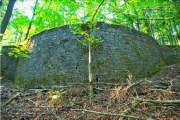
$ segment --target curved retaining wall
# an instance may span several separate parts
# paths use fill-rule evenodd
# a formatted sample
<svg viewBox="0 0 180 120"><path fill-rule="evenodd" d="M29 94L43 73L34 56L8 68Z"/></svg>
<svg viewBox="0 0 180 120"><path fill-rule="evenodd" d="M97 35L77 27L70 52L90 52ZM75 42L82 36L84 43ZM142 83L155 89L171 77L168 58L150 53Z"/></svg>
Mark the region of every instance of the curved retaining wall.
<svg viewBox="0 0 180 120"><path fill-rule="evenodd" d="M51 85L72 82L87 82L88 78L88 47L83 46L77 42L77 39L81 40L84 38L80 35L75 35L71 32L71 28L68 26L63 26L61 27L52 29L44 31L32 37L28 46L30 53L30 59L25 59L19 60L18 65L16 71L16 77L15 82L18 83L25 82L28 84ZM151 76L156 73L165 65L161 52L161 48L159 44L151 37L143 33L118 25L114 25L103 23L98 23L97 25L100 29L93 31L94 36L99 37L105 41L100 44L94 47L92 51L92 65L93 79L97 81L104 82L119 82L127 79L127 71L132 72L134 80L139 78ZM87 27L84 24L83 27Z"/></svg>

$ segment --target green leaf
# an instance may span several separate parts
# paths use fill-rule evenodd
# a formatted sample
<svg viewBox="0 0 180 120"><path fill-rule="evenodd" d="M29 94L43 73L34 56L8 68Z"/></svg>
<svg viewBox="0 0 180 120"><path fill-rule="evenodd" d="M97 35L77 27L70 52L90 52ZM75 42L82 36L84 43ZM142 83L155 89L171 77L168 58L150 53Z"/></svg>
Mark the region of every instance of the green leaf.
<svg viewBox="0 0 180 120"><path fill-rule="evenodd" d="M88 96L91 97L93 97L93 92L89 92Z"/></svg>

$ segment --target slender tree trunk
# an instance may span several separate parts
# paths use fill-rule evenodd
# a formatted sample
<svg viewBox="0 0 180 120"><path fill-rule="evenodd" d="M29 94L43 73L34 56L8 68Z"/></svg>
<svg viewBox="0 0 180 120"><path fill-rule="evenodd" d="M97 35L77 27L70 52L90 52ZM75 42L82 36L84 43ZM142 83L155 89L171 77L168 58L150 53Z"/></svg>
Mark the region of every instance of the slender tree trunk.
<svg viewBox="0 0 180 120"><path fill-rule="evenodd" d="M92 42L91 44L92 40L92 34L94 27L93 29L94 19L95 17L102 4L103 4L105 0L103 0L98 7L92 17L90 24L89 39L90 37L89 46L89 61L88 65L89 79L89 97L93 97L93 78L91 68L91 46Z"/></svg>
<svg viewBox="0 0 180 120"><path fill-rule="evenodd" d="M90 83L94 82L92 81L92 77L91 64L91 43L89 41L89 61L88 65L89 73L89 83Z"/></svg>
<svg viewBox="0 0 180 120"><path fill-rule="evenodd" d="M89 42L89 61L88 65L89 79L89 96L92 97L93 95L93 81L92 76L91 63L91 42Z"/></svg>
<svg viewBox="0 0 180 120"><path fill-rule="evenodd" d="M146 25L148 29L148 32L151 32L149 33L154 39L155 37L152 24L150 18L149 20L150 17L146 14L149 13L145 10L143 10L144 15L147 19L147 23L146 24L148 25Z"/></svg>
<svg viewBox="0 0 180 120"><path fill-rule="evenodd" d="M2 2L4 1L0 0L0 8L2 6Z"/></svg>
<svg viewBox="0 0 180 120"><path fill-rule="evenodd" d="M36 1L33 13L29 26L24 40L26 40L28 38L29 32L31 28L33 20L35 16L36 6L38 2L38 0L36 0Z"/></svg>
<svg viewBox="0 0 180 120"><path fill-rule="evenodd" d="M15 0L9 0L8 7L7 5L7 10L5 14L1 24L1 28L0 33L3 34L4 34L8 24L11 17L15 2L17 1ZM1 38L0 39L2 39L2 35ZM2 3L2 0L1 1Z"/></svg>

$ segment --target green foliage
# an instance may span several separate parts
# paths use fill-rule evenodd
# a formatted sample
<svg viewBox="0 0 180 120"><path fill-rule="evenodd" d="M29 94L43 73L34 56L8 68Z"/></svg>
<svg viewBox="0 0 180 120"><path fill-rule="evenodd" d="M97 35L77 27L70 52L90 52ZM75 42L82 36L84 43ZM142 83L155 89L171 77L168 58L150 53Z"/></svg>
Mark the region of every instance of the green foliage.
<svg viewBox="0 0 180 120"><path fill-rule="evenodd" d="M61 93L57 90L55 91L52 90L48 91L48 93L49 98L50 98L58 100L60 100L62 96L61 97ZM53 98L53 97L54 97L55 98Z"/></svg>
<svg viewBox="0 0 180 120"><path fill-rule="evenodd" d="M96 46L98 44L103 42L104 41L100 38L102 37L96 37L89 32L91 31L93 31L89 29L91 29L91 24L87 23L87 24L80 25L76 24L78 25L72 25L71 28L73 29L70 31L74 33L72 34L79 34L83 36L84 38L84 40L78 40L80 39L76 40L83 45L86 46L87 46L89 42L92 46ZM93 30L94 30L96 30L100 28L96 28L94 23L93 26Z"/></svg>
<svg viewBox="0 0 180 120"><path fill-rule="evenodd" d="M49 105L52 106L54 106L54 104L57 104L55 103L62 100L62 93L59 91L57 90L53 91L55 90L51 90L49 91L48 92L48 97L50 101L49 100Z"/></svg>
<svg viewBox="0 0 180 120"><path fill-rule="evenodd" d="M91 39L81 40L77 40L78 42L85 46L87 46L89 42L93 45L91 46L94 46L94 48L99 47L96 45L100 43L104 41L100 38L101 37L97 38L93 36L92 35Z"/></svg>
<svg viewBox="0 0 180 120"><path fill-rule="evenodd" d="M116 24L121 24L148 34L157 39L160 44L168 44L173 45L178 44L177 34L180 34L179 24L180 22L180 2L169 0L129 0L125 1L117 0L105 0L105 2L102 0L95 0L97 1L89 0L45 0L37 3L35 16L32 22L32 26L30 31L29 36L31 36L44 30L68 24L83 24L89 21L93 22L101 21ZM9 24L5 34L3 37L3 44L13 44L23 42L25 37L28 26L31 20L25 13L26 12L19 9L20 8L15 8L13 12L12 18ZM88 30L84 30L80 32L89 42L96 41L98 38L90 39L88 37ZM7 5L7 1L5 0L0 11L0 14L4 15ZM80 41L83 45L87 44L87 41ZM27 1L21 0L16 2L25 3ZM87 28L91 28L91 24L89 24ZM33 11L34 6L31 6ZM75 29L78 30L78 28Z"/></svg>
<svg viewBox="0 0 180 120"><path fill-rule="evenodd" d="M0 11L0 23L2 23L3 17L7 8L8 2L7 0L3 0L1 5L0 8L1 8Z"/></svg>
<svg viewBox="0 0 180 120"><path fill-rule="evenodd" d="M18 46L14 48L11 48L12 51L7 54L10 56L12 56L16 58L30 58L29 53L27 49L28 48L26 48L22 46Z"/></svg>

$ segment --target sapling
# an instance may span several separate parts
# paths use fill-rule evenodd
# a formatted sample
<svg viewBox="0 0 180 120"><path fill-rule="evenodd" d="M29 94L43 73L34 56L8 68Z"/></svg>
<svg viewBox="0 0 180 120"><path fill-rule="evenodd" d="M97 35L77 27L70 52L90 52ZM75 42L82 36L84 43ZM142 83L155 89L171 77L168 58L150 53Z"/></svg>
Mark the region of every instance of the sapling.
<svg viewBox="0 0 180 120"><path fill-rule="evenodd" d="M88 67L89 83L89 96L92 97L93 95L93 76L91 68L91 63L92 59L91 54L92 49L92 45L98 44L104 41L99 37L95 37L93 34L93 31L96 29L100 29L96 27L96 24L98 23L87 22L89 23L85 24L87 26L85 30L82 29L82 25L74 25L73 27L73 31L71 31L75 34L81 34L84 38L84 40L76 40L80 43L85 46L88 46Z"/></svg>
<svg viewBox="0 0 180 120"><path fill-rule="evenodd" d="M84 40L77 40L84 45L87 45L88 43L88 49L89 47L88 52L89 54L88 59L89 57L88 62L88 66L89 82L89 96L92 97L93 95L93 77L91 69L91 52L92 44L94 44L102 42L104 40L99 39L101 38L97 38L93 35L93 31L98 28L96 27L97 23L94 18L95 18L95 17L98 12L98 11L102 5L105 1L106 0L102 0L102 1L98 6L97 8L92 15L92 17L90 14L89 18L89 22L87 22L86 27L88 29L82 29L82 26L80 25L76 25L78 26L74 29L76 30L72 32L76 34L80 34L86 39ZM92 5L89 5L91 6L90 9L94 8L93 7L93 4L92 4L93 2L88 3ZM85 22L83 21L82 21L83 23Z"/></svg>

